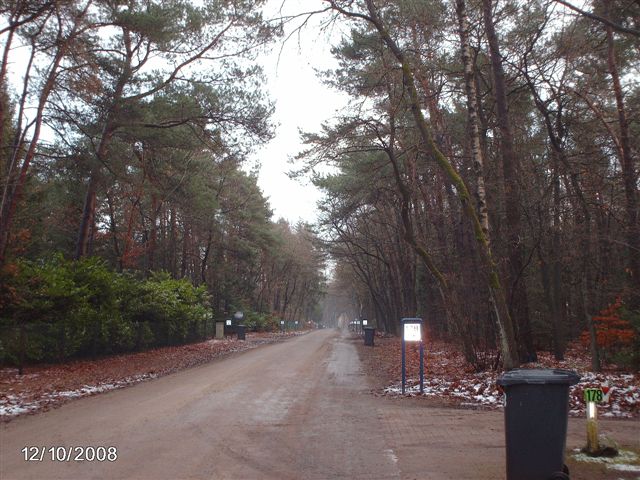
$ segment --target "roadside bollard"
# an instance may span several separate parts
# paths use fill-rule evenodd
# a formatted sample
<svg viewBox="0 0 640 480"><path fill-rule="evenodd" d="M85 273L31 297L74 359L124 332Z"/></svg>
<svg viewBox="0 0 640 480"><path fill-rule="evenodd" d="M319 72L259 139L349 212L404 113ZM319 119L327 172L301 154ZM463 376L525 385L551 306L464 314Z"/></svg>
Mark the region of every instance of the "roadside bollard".
<svg viewBox="0 0 640 480"><path fill-rule="evenodd" d="M245 340L245 325L237 325L236 329L237 335L237 339L240 340Z"/></svg>
<svg viewBox="0 0 640 480"><path fill-rule="evenodd" d="M224 338L225 321L217 321L215 325L215 337L216 339L220 339Z"/></svg>
<svg viewBox="0 0 640 480"><path fill-rule="evenodd" d="M364 345L367 346L374 346L374 344L375 328L371 327L365 327L364 330Z"/></svg>

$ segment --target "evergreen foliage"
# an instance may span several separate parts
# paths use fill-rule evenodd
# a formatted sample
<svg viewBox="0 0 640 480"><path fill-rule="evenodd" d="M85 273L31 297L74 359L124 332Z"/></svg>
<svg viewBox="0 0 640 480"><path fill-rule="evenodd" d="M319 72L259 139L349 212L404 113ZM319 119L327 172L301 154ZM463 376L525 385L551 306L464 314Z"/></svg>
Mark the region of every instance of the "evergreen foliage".
<svg viewBox="0 0 640 480"><path fill-rule="evenodd" d="M210 332L212 315L209 303L209 296L204 286L194 287L187 279L173 280L167 273L156 273L147 279L141 279L129 273L117 273L110 269L102 259L90 257L77 261L66 260L59 254L46 260L32 261L22 259L4 269L2 304L0 323L2 360L14 363L29 361L53 362L76 357L102 355L158 346L179 344L204 338L208 322Z"/></svg>

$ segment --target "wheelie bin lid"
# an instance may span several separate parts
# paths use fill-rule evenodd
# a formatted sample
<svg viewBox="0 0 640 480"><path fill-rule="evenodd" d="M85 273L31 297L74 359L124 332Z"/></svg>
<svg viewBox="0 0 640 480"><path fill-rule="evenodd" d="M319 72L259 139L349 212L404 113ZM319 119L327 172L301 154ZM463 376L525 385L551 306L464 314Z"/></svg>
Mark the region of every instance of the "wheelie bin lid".
<svg viewBox="0 0 640 480"><path fill-rule="evenodd" d="M498 385L503 386L510 386L524 384L559 384L574 385L579 382L580 377L575 371L560 369L514 369L503 374L497 380Z"/></svg>

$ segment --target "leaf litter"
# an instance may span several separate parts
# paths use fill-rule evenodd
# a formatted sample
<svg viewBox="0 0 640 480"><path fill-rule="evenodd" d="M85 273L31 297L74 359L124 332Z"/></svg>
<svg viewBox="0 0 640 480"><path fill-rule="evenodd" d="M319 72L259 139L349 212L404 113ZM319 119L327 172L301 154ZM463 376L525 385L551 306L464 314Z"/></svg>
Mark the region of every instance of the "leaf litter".
<svg viewBox="0 0 640 480"><path fill-rule="evenodd" d="M20 415L36 413L54 408L74 399L93 395L125 387L209 362L214 359L231 353L252 349L264 344L274 343L290 337L307 333L304 331L284 333L247 333L245 342L230 338L220 339L213 339L193 344L158 348L142 352L105 357L95 360L81 360L55 365L34 365L26 367L23 375L19 376L17 368L8 368L0 369L0 421L6 422Z"/></svg>
<svg viewBox="0 0 640 480"><path fill-rule="evenodd" d="M476 373L455 345L442 341L429 341L425 343L424 374L424 397L438 398L450 404L471 408L501 409L504 402L504 394L497 386L497 379L502 372L492 370ZM576 342L567 350L564 361L556 361L549 352L538 352L538 362L522 365L521 368L557 368L575 370L581 377L580 383L570 388L570 416L584 416L586 408L582 393L585 388L609 387L608 401L598 405L599 417L640 418L640 375L624 371L614 365L608 365L599 373L590 371L590 360L587 350ZM363 358L378 375L386 379L386 384L376 393L391 396L401 396L401 340L395 337L377 336L375 348L362 347L360 351ZM416 344L407 344L407 381L405 391L405 396L420 396L419 385L419 352Z"/></svg>

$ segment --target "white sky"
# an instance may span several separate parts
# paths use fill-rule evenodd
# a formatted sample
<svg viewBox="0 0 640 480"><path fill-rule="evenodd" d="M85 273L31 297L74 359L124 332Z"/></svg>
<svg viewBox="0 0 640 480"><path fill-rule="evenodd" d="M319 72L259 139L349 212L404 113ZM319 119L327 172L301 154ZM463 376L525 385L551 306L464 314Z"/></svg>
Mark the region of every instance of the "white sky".
<svg viewBox="0 0 640 480"><path fill-rule="evenodd" d="M288 160L303 149L299 134L299 129L309 132L319 131L322 122L333 117L337 110L346 106L348 97L321 84L314 69L324 70L337 66L330 52L331 44L337 44L341 36L337 25L324 31L320 27L320 23L328 17L318 15L311 18L307 25L285 41L281 40L272 45L270 53L259 60L267 78L266 91L276 107L273 122L277 126L275 138L251 157L249 168L257 163L261 165L258 183L273 210L273 219L285 218L294 225L298 220L314 222L317 216L316 202L321 199L321 193L311 184L289 179L286 173L294 167ZM270 19L323 9L325 5L321 0L268 0L263 14L266 19ZM21 74L27 64L20 59L14 59L10 67L17 91L20 91ZM284 38L301 23L302 18L286 26ZM40 138L52 138L54 134L45 127Z"/></svg>
<svg viewBox="0 0 640 480"><path fill-rule="evenodd" d="M292 37L283 45L279 40L269 55L260 59L268 82L266 88L277 109L273 119L277 127L275 139L256 153L254 157L261 165L258 183L274 212L274 220L282 217L295 224L299 219L310 222L317 220L316 202L321 199L321 194L313 185L288 178L287 173L292 167L288 160L303 149L299 134L299 129L309 132L318 131L322 122L333 117L337 110L346 105L348 97L323 85L317 77L314 69L329 69L336 65L330 53L331 43L336 44L341 37L337 26L324 34L319 27L320 18L312 20L299 34ZM321 0L285 0L283 14L289 14L322 9ZM284 0L270 0L265 13L267 19L272 11L275 17ZM290 26L285 35L292 31Z"/></svg>

